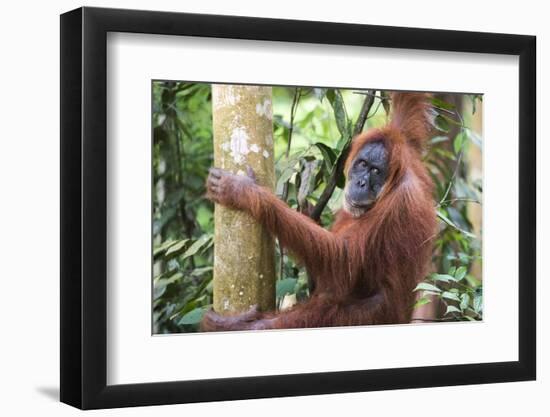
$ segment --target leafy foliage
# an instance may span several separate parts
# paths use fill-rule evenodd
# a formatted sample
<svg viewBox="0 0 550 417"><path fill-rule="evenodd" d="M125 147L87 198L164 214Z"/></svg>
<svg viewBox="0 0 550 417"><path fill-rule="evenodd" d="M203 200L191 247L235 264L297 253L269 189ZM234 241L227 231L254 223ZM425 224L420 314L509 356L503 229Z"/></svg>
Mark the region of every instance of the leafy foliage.
<svg viewBox="0 0 550 417"><path fill-rule="evenodd" d="M203 314L212 305L213 206L204 197L204 184L212 159L212 129L210 85L159 81L153 83L153 167L154 171L153 226L154 239L153 320L155 333L167 333L196 331ZM431 274L414 290L420 293L415 308L441 303L442 309L435 312L440 320L479 320L482 316L482 286L479 275L481 260L480 230L475 231L471 218L472 205L480 205L482 192L481 181L472 177L468 156L473 147L481 147L481 138L468 126L479 105L482 96L446 95L434 98L434 126L437 131L424 158L436 185L437 214L440 220L440 230L434 241L433 266L436 273ZM340 207L345 179L342 170L347 148L354 134L363 129L385 124L389 98L385 92L347 90L339 89L273 87L274 137L277 182L275 192L293 208L309 215L328 193L329 200L319 219L326 226L333 221L334 211ZM284 252L278 249L277 306L285 308L309 296L307 276L303 268ZM464 108L472 109L466 115Z"/></svg>
<svg viewBox="0 0 550 417"><path fill-rule="evenodd" d="M155 333L169 333L196 330L204 310L212 304L213 217L213 205L204 198L204 182L211 163L213 150L210 93L210 85L173 82L154 82L152 87L153 101L153 160L154 180L153 203L154 274L153 285L153 320Z"/></svg>
<svg viewBox="0 0 550 417"><path fill-rule="evenodd" d="M414 290L422 294L415 307L438 300L445 308L439 309L441 320L482 320L482 285L479 276L481 268L481 229L476 232L469 216L476 205L480 209L482 197L482 181L470 175L473 170L466 156L476 149L480 154L481 138L466 124L464 116L470 116L474 114L481 96L454 96L450 99L460 99L458 104L472 109L470 115L464 114L459 110L460 106L435 97L432 103L435 109L434 124L440 135L433 138L431 145L425 159L436 186L437 215L440 220L440 230L435 241L433 259L435 269L441 272L432 274ZM429 290L424 286L435 287Z"/></svg>

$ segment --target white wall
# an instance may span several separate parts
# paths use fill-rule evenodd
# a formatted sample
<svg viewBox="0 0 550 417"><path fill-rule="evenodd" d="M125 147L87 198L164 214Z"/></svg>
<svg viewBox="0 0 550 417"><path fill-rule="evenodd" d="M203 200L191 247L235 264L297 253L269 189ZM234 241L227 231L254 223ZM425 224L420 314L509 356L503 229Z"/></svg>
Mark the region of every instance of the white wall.
<svg viewBox="0 0 550 417"><path fill-rule="evenodd" d="M0 409L4 415L24 415L36 412L42 415L74 415L77 411L57 402L59 367L58 358L59 188L59 46L59 13L81 6L80 2L64 0L51 4L44 2L4 2L0 18L0 81L0 113L1 121L0 170L2 203L0 210L1 279L0 314L2 337L0 345ZM550 391L550 367L547 356L550 339L550 310L542 305L543 295L549 293L550 285L542 278L550 272L548 264L541 259L550 249L550 221L539 214L539 314L538 319L539 379L535 382L292 398L102 411L98 415L178 415L209 414L278 416L305 413L325 415L348 413L419 416L439 415L546 415L550 409L547 396ZM527 0L520 2L485 2L466 0L450 3L438 1L412 2L404 0L365 2L342 0L338 2L286 1L207 0L188 2L163 0L151 1L88 1L86 5L208 13L259 16L437 28L534 34L538 36L538 119L548 109L540 98L550 95L549 83L540 76L544 71L549 72L550 34L543 2ZM539 213L548 212L550 206L548 186L543 194L543 184L550 176L550 165L541 166L542 155L550 154L550 145L541 140L550 130L539 122Z"/></svg>

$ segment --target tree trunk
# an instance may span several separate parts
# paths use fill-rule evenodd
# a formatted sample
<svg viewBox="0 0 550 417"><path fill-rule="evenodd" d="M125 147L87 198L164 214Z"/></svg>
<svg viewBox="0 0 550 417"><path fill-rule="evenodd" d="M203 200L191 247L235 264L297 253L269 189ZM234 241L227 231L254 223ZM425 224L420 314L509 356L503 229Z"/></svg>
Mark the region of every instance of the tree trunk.
<svg viewBox="0 0 550 417"><path fill-rule="evenodd" d="M274 240L263 227L258 224L247 214L216 205L215 210L214 261L214 310L219 313L228 313L243 312L256 304L261 311L272 310L275 306L275 259ZM214 149L214 162L215 166L239 175L246 175L247 165L254 170L259 184L273 189L275 181L273 149L272 106L272 92L270 87L222 85L212 85Z"/></svg>

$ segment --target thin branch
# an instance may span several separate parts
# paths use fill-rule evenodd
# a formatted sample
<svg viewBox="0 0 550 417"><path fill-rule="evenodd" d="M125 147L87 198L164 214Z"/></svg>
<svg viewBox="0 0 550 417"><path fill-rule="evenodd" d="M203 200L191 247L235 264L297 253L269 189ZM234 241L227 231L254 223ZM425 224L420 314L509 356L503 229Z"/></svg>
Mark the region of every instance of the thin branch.
<svg viewBox="0 0 550 417"><path fill-rule="evenodd" d="M380 107L383 103L385 99L382 98L378 103L378 104L373 113L372 114L367 116L367 120L374 116L378 111Z"/></svg>
<svg viewBox="0 0 550 417"><path fill-rule="evenodd" d="M301 89L296 87L291 107L290 122L286 152L285 153L285 157L288 159L290 153L292 138L294 127L294 121L295 115L298 105L301 94ZM290 179L284 183L282 195L282 200L286 202L288 195L289 183Z"/></svg>
<svg viewBox="0 0 550 417"><path fill-rule="evenodd" d="M354 127L352 136L344 147L332 171L328 182L317 203L311 212L310 217L317 222L319 221L322 213L329 201L336 187L338 178L341 174L351 146L351 139L362 132L370 110L375 100L375 90L369 90L370 94L366 94L365 99Z"/></svg>
<svg viewBox="0 0 550 417"><path fill-rule="evenodd" d="M449 219L437 210L436 215L436 216L447 225L451 227L465 235L471 238L476 238L475 234L463 229L459 227L455 224Z"/></svg>
<svg viewBox="0 0 550 417"><path fill-rule="evenodd" d="M458 171L460 167L461 162L464 151L464 146L463 144L456 164L453 173L446 190L443 197L442 198L439 203L440 206L444 200L445 201L454 183L454 181L458 173Z"/></svg>
<svg viewBox="0 0 550 417"><path fill-rule="evenodd" d="M465 123L464 125L464 120L459 111L457 110L455 110L455 113L460 120L460 124L462 129L466 128Z"/></svg>
<svg viewBox="0 0 550 417"><path fill-rule="evenodd" d="M455 202L463 201L464 202L470 202L478 204L481 204L481 202L475 199L465 198L454 198L456 199L445 200L440 202L436 207L438 208L442 206L443 205L450 205L454 203ZM420 246L422 246L435 238L440 234L444 231L443 230L439 230L434 234L426 239L426 240L422 242ZM471 233L467 231L461 229L454 226L454 228L467 235L471 235ZM439 217L440 217L438 213L437 215ZM447 223L445 222L445 224L449 224Z"/></svg>
<svg viewBox="0 0 550 417"><path fill-rule="evenodd" d="M374 90L368 90L366 91L354 91L351 93L359 95L365 95L380 99L380 100L384 100L385 98L381 95L377 95L374 93L369 92Z"/></svg>
<svg viewBox="0 0 550 417"><path fill-rule="evenodd" d="M375 90L369 90L362 105L361 109L354 127L353 133L353 137L361 133L368 117L368 115L373 104L375 99Z"/></svg>
<svg viewBox="0 0 550 417"><path fill-rule="evenodd" d="M450 205L456 202L470 202L478 204L480 204L482 203L478 200L470 198L456 198L452 199L446 200L440 202L437 207L441 207L443 205Z"/></svg>
<svg viewBox="0 0 550 417"><path fill-rule="evenodd" d="M420 244L421 247L430 241L436 238L442 231L443 230L440 230L436 232L436 233L429 237Z"/></svg>

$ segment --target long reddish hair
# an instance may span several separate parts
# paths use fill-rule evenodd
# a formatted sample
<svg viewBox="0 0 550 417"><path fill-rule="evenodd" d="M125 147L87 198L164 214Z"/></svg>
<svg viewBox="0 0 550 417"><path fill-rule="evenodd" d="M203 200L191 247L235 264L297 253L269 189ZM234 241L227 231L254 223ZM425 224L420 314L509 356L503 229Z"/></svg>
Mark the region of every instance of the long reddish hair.
<svg viewBox="0 0 550 417"><path fill-rule="evenodd" d="M414 296L412 290L425 276L429 267L431 257L432 241L437 227L433 197L433 183L421 158L423 149L431 131L429 95L421 93L393 93L391 119L385 127L370 130L357 136L353 141L345 168L346 175L357 154L367 143L381 141L388 152L389 174L385 184L374 206L360 218L353 218L349 213L341 211L332 229L337 234L350 234L349 249L352 253L345 258L352 263L352 276L361 280L357 285L366 286L366 293L382 288L389 302L397 305L394 311L409 312ZM408 316L399 313L398 321L408 321Z"/></svg>

